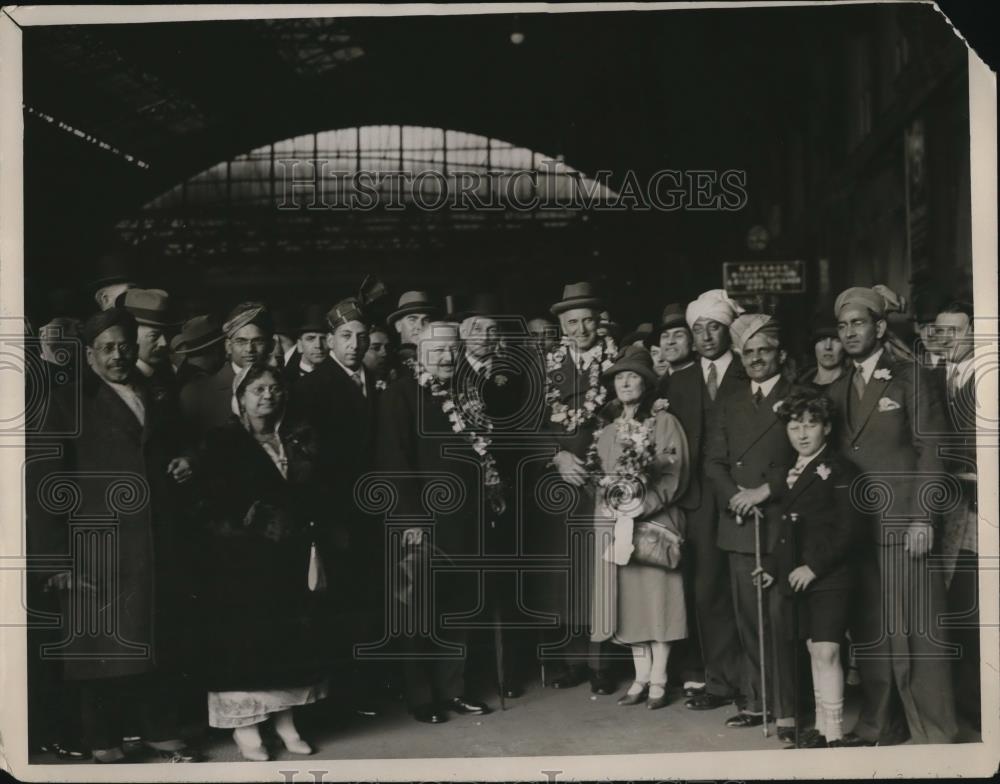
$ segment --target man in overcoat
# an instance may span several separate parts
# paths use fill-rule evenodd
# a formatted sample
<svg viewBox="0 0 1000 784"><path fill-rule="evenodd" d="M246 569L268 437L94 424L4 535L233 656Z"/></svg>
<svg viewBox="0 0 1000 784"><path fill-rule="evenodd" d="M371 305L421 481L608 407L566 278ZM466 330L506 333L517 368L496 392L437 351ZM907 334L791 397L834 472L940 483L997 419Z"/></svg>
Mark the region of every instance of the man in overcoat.
<svg viewBox="0 0 1000 784"><path fill-rule="evenodd" d="M121 740L130 709L139 723L145 744L172 762L189 762L195 758L179 735L176 719L177 696L171 677L180 641L189 630L183 628L184 588L177 570L182 559L176 528L175 485L191 478L191 465L177 440L177 429L166 401L154 397L135 369L137 326L134 318L124 309L115 308L93 315L83 327L88 366L78 387L65 387L49 422L53 433L69 433L78 413L79 433L62 439L62 456L39 474L38 494L46 525L55 526L47 541L61 543L73 560L71 570L51 576L47 587L58 592L63 605L65 639L48 654L64 660L64 677L80 683L84 739L98 762L118 762L124 759ZM71 497L70 507L59 502Z"/></svg>
<svg viewBox="0 0 1000 784"><path fill-rule="evenodd" d="M940 396L932 391L925 376L910 362L895 360L886 347L885 301L876 290L856 286L841 293L834 304L839 336L852 363L850 371L830 385L828 393L836 407L839 450L867 476L870 486L851 495L861 503L882 498L884 508L873 510L870 543L864 550L859 567L859 614L851 628L865 696L855 731L844 737L847 745L885 745L903 742L908 736L921 743L954 742L957 732L950 664L946 657L946 638L937 621L946 609L942 572L928 567L927 556L933 546L934 532L927 509L920 508L923 483L944 470L937 449L937 435L946 431Z"/></svg>
<svg viewBox="0 0 1000 784"><path fill-rule="evenodd" d="M778 324L772 317L758 313L737 317L729 329L748 378L721 401L708 436L706 470L714 491L719 515L717 540L719 548L727 554L737 632L742 650L742 694L745 700L738 714L726 720L726 727L754 727L769 719L764 716L756 590L756 543L754 510L761 511L760 550L763 559L773 551L780 529L780 507L777 502L786 488L786 469L796 456L775 409L792 387L780 373L786 356L781 348ZM765 581L764 634L769 707L777 717L779 739L794 735L793 647L784 624L780 591Z"/></svg>

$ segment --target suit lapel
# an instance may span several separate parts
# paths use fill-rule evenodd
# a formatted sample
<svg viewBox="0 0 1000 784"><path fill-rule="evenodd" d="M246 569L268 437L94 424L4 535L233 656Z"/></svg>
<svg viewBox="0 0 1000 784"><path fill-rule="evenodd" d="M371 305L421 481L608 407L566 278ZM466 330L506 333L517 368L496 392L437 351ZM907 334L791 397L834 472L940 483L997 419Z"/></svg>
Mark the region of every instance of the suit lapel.
<svg viewBox="0 0 1000 784"><path fill-rule="evenodd" d="M784 379L779 379L770 393L761 400L758 406L754 405L749 381L745 381L746 387L740 394L740 404L747 414L747 420L750 424L749 433L749 439L736 458L740 459L779 422L772 409L773 405L786 392L787 384Z"/></svg>
<svg viewBox="0 0 1000 784"><path fill-rule="evenodd" d="M806 467L802 475L800 475L795 483L789 490L783 499L783 504L785 508L790 507L795 500L819 478L816 469L819 465L823 463L823 457L827 452L827 448L825 447Z"/></svg>
<svg viewBox="0 0 1000 784"><path fill-rule="evenodd" d="M95 379L97 385L97 395L102 398L111 418L115 421L115 426L131 433L135 439L144 442L145 428L139 421L135 414L119 395L103 380ZM144 418L148 422L148 409ZM143 403L147 405L144 398Z"/></svg>
<svg viewBox="0 0 1000 784"><path fill-rule="evenodd" d="M892 384L891 364L888 360L888 353L884 349L870 380L866 385L864 395L859 404L853 400L854 405L859 405L859 409L853 418L856 426L852 436L852 442L858 438L872 414L878 402L883 397L885 390ZM890 380L876 379L875 373L882 369L890 370ZM849 384L849 395L853 394L853 386ZM861 372L857 370L853 372Z"/></svg>

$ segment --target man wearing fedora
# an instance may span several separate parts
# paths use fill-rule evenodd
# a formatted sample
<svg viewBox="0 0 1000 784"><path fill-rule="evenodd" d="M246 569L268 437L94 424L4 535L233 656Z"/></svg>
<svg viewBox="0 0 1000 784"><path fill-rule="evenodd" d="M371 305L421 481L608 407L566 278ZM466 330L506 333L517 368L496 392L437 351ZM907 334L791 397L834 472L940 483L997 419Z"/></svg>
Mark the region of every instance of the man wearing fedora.
<svg viewBox="0 0 1000 784"><path fill-rule="evenodd" d="M176 360L175 371L178 391L183 389L187 384L218 372L226 362L224 339L221 324L217 317L207 314L203 314L191 318L183 324L180 331L171 341L171 347Z"/></svg>
<svg viewBox="0 0 1000 784"><path fill-rule="evenodd" d="M402 294L398 301L397 309L388 316L386 322L390 324L399 336L400 344L398 354L400 361L413 360L416 355L416 349L420 336L432 318L440 314L440 309L433 302L426 291L409 291Z"/></svg>
<svg viewBox="0 0 1000 784"><path fill-rule="evenodd" d="M181 391L181 411L188 424L196 434L202 435L210 429L225 424L233 414L232 404L233 382L239 372L248 365L266 363L271 356L273 345L273 326L270 313L263 303L250 301L241 303L232 309L222 326L225 350L229 360L213 375L188 384Z"/></svg>
<svg viewBox="0 0 1000 784"><path fill-rule="evenodd" d="M293 384L302 377L311 373L319 365L328 359L327 336L328 327L324 308L316 304L310 304L305 308L297 328L295 347L285 358L284 375L289 384Z"/></svg>
<svg viewBox="0 0 1000 784"><path fill-rule="evenodd" d="M680 420L688 439L691 468L688 487L678 504L687 512L688 526L685 555L688 596L693 595L696 624L692 625L699 640L703 677L689 671L685 678L686 707L695 710L715 709L733 702L739 692L742 668L741 649L736 629L727 558L717 545L718 512L711 482L706 473L705 444L720 402L747 380L741 362L734 360L728 328L741 310L722 290L710 290L689 303L684 311L684 323L690 331L696 355L695 362L668 373L661 381L660 393L668 398L671 410ZM661 335L661 342L670 343L669 331L681 329L672 313L669 318L670 328ZM685 657L686 669L698 670L689 646Z"/></svg>
<svg viewBox="0 0 1000 784"><path fill-rule="evenodd" d="M572 533L589 535L594 511L594 495L584 463L597 425L596 411L608 396L599 374L612 364L616 349L610 337L598 338L598 325L604 305L589 282L565 285L562 299L550 308L559 319L564 341L546 357L548 391L537 405L546 407L539 444L548 449L547 454L533 460L530 486L536 495L525 499L535 518L523 533L530 556L569 557L578 549L571 545ZM541 649L542 661L562 665L564 671L548 682L554 688L571 688L590 678L592 692L610 695L617 688L607 667L608 657L602 643L590 643L592 560L583 556L568 563L568 572L525 574L532 609L556 615L560 623L559 636ZM553 478L570 487L574 497L568 508L555 508L546 499L553 495L551 488Z"/></svg>
<svg viewBox="0 0 1000 784"><path fill-rule="evenodd" d="M169 295L164 290L132 288L124 291L120 305L133 316L138 324L136 368L145 379L153 395L170 399L173 403L177 402L178 389L176 383L176 375L170 361L170 351L167 335L180 324L173 315Z"/></svg>

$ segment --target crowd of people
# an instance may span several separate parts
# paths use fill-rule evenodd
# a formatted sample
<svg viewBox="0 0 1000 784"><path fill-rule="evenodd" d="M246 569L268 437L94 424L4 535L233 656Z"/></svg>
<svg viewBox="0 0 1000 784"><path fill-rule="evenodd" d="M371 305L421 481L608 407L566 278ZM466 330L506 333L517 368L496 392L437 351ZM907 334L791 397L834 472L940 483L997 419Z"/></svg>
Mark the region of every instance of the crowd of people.
<svg viewBox="0 0 1000 784"><path fill-rule="evenodd" d="M476 629L489 628L507 654L496 666L500 700L516 700L539 671L544 688L580 687L655 711L678 699L692 712L732 707L719 725L746 729L774 721L777 740L807 748L956 741L959 714L979 726L979 645L974 623L941 629L946 612L969 618L975 604L977 541L973 327L971 305L947 301L906 340L887 329L900 298L884 286L848 288L811 328L813 355L795 372L785 347L789 328L767 312L748 312L722 290L706 291L691 302L666 304L660 321L623 336L591 283L570 283L544 317L510 316L488 295L437 300L424 291L405 291L384 322L369 315L385 287L371 283L332 306L306 305L290 326L261 301L241 302L222 320L205 313L179 323L169 293L119 278L99 282L95 313L78 323L62 317L40 328L45 420L28 440L27 515L29 553L68 556L30 581L30 607L62 614L60 628L38 626L29 637L31 743L68 759L126 762L133 735L155 757L182 763L204 758L181 727L192 715L231 734L244 759L269 760L265 722L292 754L313 753L295 721L296 708L330 700L372 717L386 682L401 692L414 719L429 723L491 711L465 677ZM861 682L861 714L852 728L844 728L845 682ZM85 362L75 369L65 341L78 341Z"/></svg>

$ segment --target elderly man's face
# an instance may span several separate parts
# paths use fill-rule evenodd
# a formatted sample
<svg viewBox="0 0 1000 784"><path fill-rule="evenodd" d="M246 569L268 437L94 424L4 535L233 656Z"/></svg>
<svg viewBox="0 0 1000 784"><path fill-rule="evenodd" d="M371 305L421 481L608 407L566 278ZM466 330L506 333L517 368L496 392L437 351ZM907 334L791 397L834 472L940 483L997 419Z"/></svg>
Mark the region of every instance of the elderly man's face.
<svg viewBox="0 0 1000 784"><path fill-rule="evenodd" d="M449 381L453 375L460 345L460 339L458 331L453 325L438 324L430 324L421 339L420 348L421 364L440 381Z"/></svg>
<svg viewBox="0 0 1000 784"><path fill-rule="evenodd" d="M854 359L863 360L869 356L875 351L886 331L887 325L884 319L876 319L870 310L864 307L844 307L838 316L837 328L840 339L848 356Z"/></svg>
<svg viewBox="0 0 1000 784"><path fill-rule="evenodd" d="M138 358L147 364L154 368L163 366L169 362L169 346L164 331L161 327L139 324L138 329Z"/></svg>
<svg viewBox="0 0 1000 784"><path fill-rule="evenodd" d="M335 331L329 334L328 339L331 351L338 361L348 368L353 371L360 369L364 357L369 348L368 326L360 321L352 321L339 325Z"/></svg>
<svg viewBox="0 0 1000 784"><path fill-rule="evenodd" d="M474 316L463 321L461 329L465 350L468 355L478 360L486 360L496 351L499 344L499 331L495 319L481 316Z"/></svg>
<svg viewBox="0 0 1000 784"><path fill-rule="evenodd" d="M103 331L96 337L92 346L88 346L86 352L88 363L97 375L111 383L125 383L135 364L137 356L137 346L122 326L113 326Z"/></svg>
<svg viewBox="0 0 1000 784"><path fill-rule="evenodd" d="M691 334L686 327L675 327L663 330L661 334L659 343L660 353L664 360L672 365L681 365L690 359L692 348Z"/></svg>
<svg viewBox="0 0 1000 784"><path fill-rule="evenodd" d="M597 342L598 336L597 326L598 322L597 314L594 310L587 308L575 308L560 314L560 324L564 335L573 340L578 350L584 351L589 349Z"/></svg>
<svg viewBox="0 0 1000 784"><path fill-rule="evenodd" d="M417 313L404 316L395 322L396 328L400 335L401 344L417 344L423 332L430 322L430 318L428 314L424 313Z"/></svg>
<svg viewBox="0 0 1000 784"><path fill-rule="evenodd" d="M775 338L758 332L750 337L744 345L741 354L742 361L747 374L752 381L764 382L778 374L784 359L784 353L780 350L778 342Z"/></svg>
<svg viewBox="0 0 1000 784"><path fill-rule="evenodd" d="M233 364L243 369L246 365L263 363L271 353L273 346L273 338L255 324L249 324L240 328L229 338L225 342L227 352Z"/></svg>
<svg viewBox="0 0 1000 784"><path fill-rule="evenodd" d="M959 360L968 350L972 343L972 333L971 326L968 316L963 313L941 313L936 318L933 333L941 354L951 361Z"/></svg>
<svg viewBox="0 0 1000 784"><path fill-rule="evenodd" d="M715 320L702 317L697 319L692 328L693 343L696 351L702 356L710 360L714 360L720 357L730 348L731 342L729 330L727 326Z"/></svg>

